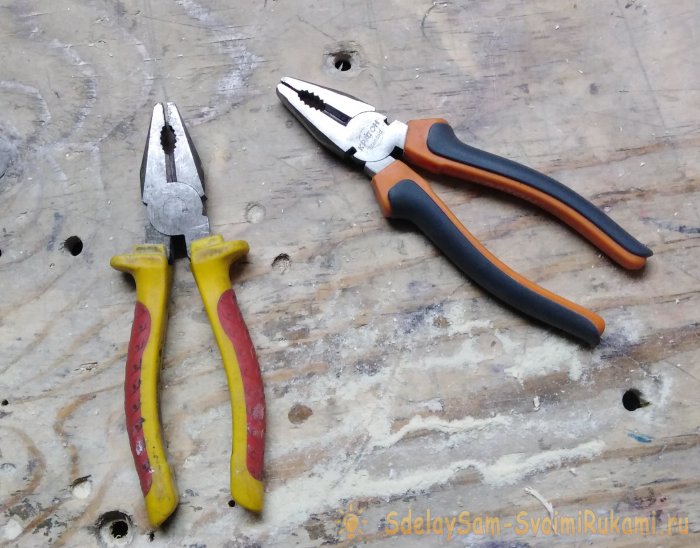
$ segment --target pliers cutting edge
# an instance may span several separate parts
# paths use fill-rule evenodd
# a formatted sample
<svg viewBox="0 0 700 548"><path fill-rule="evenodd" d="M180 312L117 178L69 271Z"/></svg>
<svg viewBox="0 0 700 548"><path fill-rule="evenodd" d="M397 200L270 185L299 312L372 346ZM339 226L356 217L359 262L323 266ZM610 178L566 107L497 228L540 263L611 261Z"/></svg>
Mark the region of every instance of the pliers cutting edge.
<svg viewBox="0 0 700 548"><path fill-rule="evenodd" d="M551 178L528 167L472 147L460 141L449 124L443 119L412 120L405 124L399 121L389 122L386 116L375 111L375 107L344 93L289 77L283 77L277 87L277 96L317 140L339 156L363 167L366 174L372 178L372 185L383 214L389 218L405 219L417 225L449 259L482 288L522 313L562 330L592 345L598 344L605 325L604 320L593 312L545 289L515 272L489 252L463 225L425 180L398 158L432 172L482 184L507 192L531 202L559 218L625 269L641 269L652 252L623 229L598 208L570 189Z"/></svg>
<svg viewBox="0 0 700 548"><path fill-rule="evenodd" d="M127 431L151 526L157 527L169 517L176 508L179 498L164 451L158 404L158 379L167 318L167 308L172 276L172 246L174 238L184 236L192 270L220 351L228 382L232 408L233 445L230 466L230 486L232 498L244 508L261 512L263 503L263 485L262 481L265 427L265 400L261 375L254 348L231 286L229 270L232 263L247 254L249 247L246 241L225 241L221 235L210 235L208 219L204 211L204 181L200 160L175 104L158 104L154 107L141 169L142 202L147 206L149 223L146 229L146 244L136 245L131 253L112 257L111 266L135 278L137 299L127 357L125 385L125 406Z"/></svg>

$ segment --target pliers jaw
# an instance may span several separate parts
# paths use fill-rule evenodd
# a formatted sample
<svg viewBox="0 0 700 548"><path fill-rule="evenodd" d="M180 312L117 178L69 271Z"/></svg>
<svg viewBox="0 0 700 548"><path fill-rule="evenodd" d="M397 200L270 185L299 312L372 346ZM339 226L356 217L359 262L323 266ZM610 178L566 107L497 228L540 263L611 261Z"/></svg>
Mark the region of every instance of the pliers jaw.
<svg viewBox="0 0 700 548"><path fill-rule="evenodd" d="M370 176L390 164L403 148L406 136L407 126L397 121L390 123L385 115L376 112L375 107L341 92L289 77L283 77L277 87L277 94L282 102L309 131L316 139L337 155L363 166Z"/></svg>
<svg viewBox="0 0 700 548"><path fill-rule="evenodd" d="M205 190L203 172L200 159L178 110L174 103L158 103L154 107L141 166L141 179L142 201L147 207L150 225L146 232L147 241L154 243L165 243L167 249L171 250L173 237L184 236L189 256L191 241L209 235L209 223L204 211Z"/></svg>

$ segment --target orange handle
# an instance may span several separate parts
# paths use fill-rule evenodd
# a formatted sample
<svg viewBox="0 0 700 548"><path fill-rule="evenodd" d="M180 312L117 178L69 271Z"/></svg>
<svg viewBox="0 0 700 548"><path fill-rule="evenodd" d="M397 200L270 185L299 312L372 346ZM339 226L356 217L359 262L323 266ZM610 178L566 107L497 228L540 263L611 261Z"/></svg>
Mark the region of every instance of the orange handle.
<svg viewBox="0 0 700 548"><path fill-rule="evenodd" d="M404 153L404 158L413 164L431 171L482 184L507 192L526 200L551 213L576 231L616 262L627 269L641 269L646 263L646 258L652 255L652 251L634 238L598 208L570 189L553 179L528 167L466 145L457 138L448 123L441 119L409 120Z"/></svg>
<svg viewBox="0 0 700 548"><path fill-rule="evenodd" d="M372 185L383 213L386 217L405 219L414 223L469 277L487 291L519 311L564 331L592 345L597 344L605 326L604 320L593 312L545 289L515 272L489 252L463 225L446 205L432 190L427 182L401 161L395 161L372 178Z"/></svg>

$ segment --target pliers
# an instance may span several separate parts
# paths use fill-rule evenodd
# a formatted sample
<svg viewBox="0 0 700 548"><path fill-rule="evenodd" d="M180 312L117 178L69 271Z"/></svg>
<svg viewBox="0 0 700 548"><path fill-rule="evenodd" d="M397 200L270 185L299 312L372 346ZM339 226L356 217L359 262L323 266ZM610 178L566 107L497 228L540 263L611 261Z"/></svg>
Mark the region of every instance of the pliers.
<svg viewBox="0 0 700 548"><path fill-rule="evenodd" d="M284 77L276 87L278 97L315 138L337 155L362 167L369 177L382 212L387 217L411 221L421 229L446 256L470 278L488 292L522 313L544 322L592 345L598 344L605 325L604 320L593 312L545 289L515 272L492 254L469 232L423 178L404 163L402 159L428 171L482 184L507 192L531 202L559 218L625 269L641 269L653 252L629 234L599 209L569 188L542 173L507 159L479 150L460 141L449 124L443 119L410 120L407 124L397 121L389 122L386 116L375 111L375 107L347 94L297 79Z"/></svg>
<svg viewBox="0 0 700 548"><path fill-rule="evenodd" d="M263 504L263 485L262 481L265 427L265 400L261 374L253 345L232 289L229 274L230 265L247 254L249 247L246 241L225 241L221 235L210 235L209 222L204 210L204 180L200 159L174 103L157 103L153 111L141 168L142 201L147 207L146 244L136 245L131 253L112 257L110 265L135 278L137 299L126 363L125 394L126 424L132 452L151 525L157 527L171 515L178 503L178 495L164 451L158 404L158 379L167 318L167 308L172 277L173 242L183 237L192 270L220 351L228 382L232 408L233 445L230 466L230 486L232 498L243 507L259 513Z"/></svg>

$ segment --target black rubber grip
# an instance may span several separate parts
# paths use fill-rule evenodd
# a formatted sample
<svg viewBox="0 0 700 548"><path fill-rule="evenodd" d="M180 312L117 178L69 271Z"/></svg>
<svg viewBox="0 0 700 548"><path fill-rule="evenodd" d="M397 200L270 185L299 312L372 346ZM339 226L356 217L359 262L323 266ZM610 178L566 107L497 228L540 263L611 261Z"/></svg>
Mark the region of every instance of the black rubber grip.
<svg viewBox="0 0 700 548"><path fill-rule="evenodd" d="M560 329L591 345L595 345L600 341L600 336L594 324L587 318L543 296L519 283L488 260L467 238L425 191L413 181L405 179L399 182L391 188L388 194L391 210L391 217L410 221L420 228L445 255L471 279L489 293L526 315L530 316L556 328Z"/></svg>
<svg viewBox="0 0 700 548"><path fill-rule="evenodd" d="M649 257L654 253L626 231L597 207L575 192L558 181L524 165L470 146L460 141L448 123L435 123L428 132L427 147L433 154L467 165L509 178L545 193L579 213L627 251L639 257Z"/></svg>

